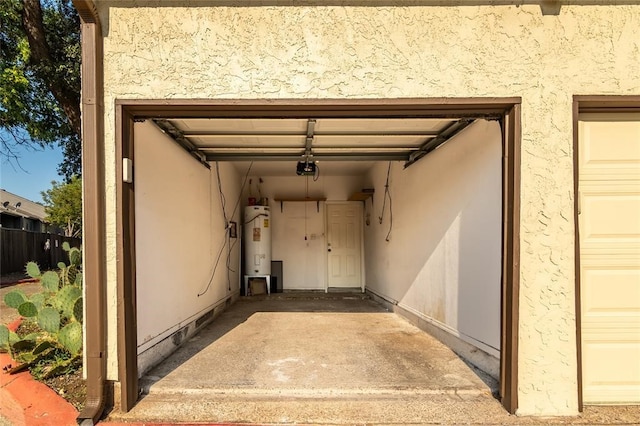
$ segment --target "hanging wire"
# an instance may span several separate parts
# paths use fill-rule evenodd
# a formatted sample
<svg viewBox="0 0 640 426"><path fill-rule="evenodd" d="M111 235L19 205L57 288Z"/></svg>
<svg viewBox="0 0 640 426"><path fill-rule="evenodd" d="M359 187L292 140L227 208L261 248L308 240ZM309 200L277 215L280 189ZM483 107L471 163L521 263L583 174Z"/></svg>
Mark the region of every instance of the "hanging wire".
<svg viewBox="0 0 640 426"><path fill-rule="evenodd" d="M223 193L219 172L219 165L216 161L216 167L218 182L218 188L222 207L223 215L225 219L225 228L224 239L216 257L212 272L209 279L206 288L196 296L199 297L207 293L215 276L219 263L225 248L228 248L226 263L228 288L231 292L231 280L230 276L231 272L235 272L230 265L230 256L233 248L237 242L237 238L231 245L230 231L230 227L228 223L225 211L226 200ZM232 213L230 217L234 217L242 197L243 192L250 172L253 164L253 162L251 162L244 177L242 185ZM211 205L210 211L213 210Z"/></svg>
<svg viewBox="0 0 640 426"><path fill-rule="evenodd" d="M207 285L203 292L200 293L196 296L199 297L205 294L209 289L214 277L221 258L221 256L227 244L226 234L225 237L224 244L221 246L217 256L216 259L213 270Z"/></svg>
<svg viewBox="0 0 640 426"><path fill-rule="evenodd" d="M308 240L307 235L307 207L309 196L309 192L308 188L309 184L308 175L306 175L305 178L305 192L304 213L304 228L305 234L304 238L306 242Z"/></svg>
<svg viewBox="0 0 640 426"><path fill-rule="evenodd" d="M227 229L229 225L228 219L226 215L226 199L223 192L222 187L220 175L220 167L218 162L216 160L215 166L216 170L217 182L220 200L224 222L224 228Z"/></svg>
<svg viewBox="0 0 640 426"><path fill-rule="evenodd" d="M235 217L235 214L240 203L243 191L253 164L253 160L249 165L242 184L241 187L238 199L236 201L231 217Z"/></svg>
<svg viewBox="0 0 640 426"><path fill-rule="evenodd" d="M256 214L255 216L248 220L243 223L245 225L246 225L252 222L256 219L262 216L266 217L268 218L269 216L267 214L263 213L258 213L260 214Z"/></svg>
<svg viewBox="0 0 640 426"><path fill-rule="evenodd" d="M383 204L381 214L379 217L379 223L382 224L384 216L386 204L388 198L389 204L389 212L390 220L388 232L386 236L385 241L390 241L390 235L392 230L393 222L393 218L392 199L389 187L390 175L391 168L392 162L391 164L391 160L388 164L388 168L385 186L385 191L383 199Z"/></svg>
<svg viewBox="0 0 640 426"><path fill-rule="evenodd" d="M235 246L237 243L237 238L234 238L232 243L230 236L227 240L231 243L227 244L228 249L226 261L227 274L228 290L231 291L231 273L235 273L237 271L231 268L231 257L232 251Z"/></svg>

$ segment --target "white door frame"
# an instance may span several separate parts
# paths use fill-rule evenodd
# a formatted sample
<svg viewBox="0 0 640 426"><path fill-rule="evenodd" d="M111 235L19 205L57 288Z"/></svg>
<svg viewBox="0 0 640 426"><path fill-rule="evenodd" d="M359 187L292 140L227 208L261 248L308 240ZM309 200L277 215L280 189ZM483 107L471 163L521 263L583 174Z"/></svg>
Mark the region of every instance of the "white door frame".
<svg viewBox="0 0 640 426"><path fill-rule="evenodd" d="M329 278L328 264L329 265L327 246L328 242L328 205L341 205L339 204L347 205L356 203L359 207L361 216L360 225L360 250L361 254L360 258L361 278L361 283L360 285L362 293L364 293L366 280L365 272L364 227L364 213L363 202L359 201L326 201L324 211L324 233L323 231L324 240L323 238L325 250L324 261L325 279L324 281L325 293L327 293L329 288L328 282Z"/></svg>

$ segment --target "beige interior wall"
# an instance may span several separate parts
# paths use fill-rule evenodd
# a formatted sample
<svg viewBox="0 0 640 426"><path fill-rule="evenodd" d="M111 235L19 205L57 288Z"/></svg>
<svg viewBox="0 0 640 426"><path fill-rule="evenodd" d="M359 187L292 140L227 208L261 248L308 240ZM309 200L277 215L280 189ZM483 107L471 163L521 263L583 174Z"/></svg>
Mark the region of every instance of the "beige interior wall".
<svg viewBox="0 0 640 426"><path fill-rule="evenodd" d="M135 229L138 353L142 353L196 319L239 289L239 241L229 240L236 243L231 252L229 272L226 266L227 240L219 195L215 168L207 169L148 120L134 125L135 139L134 143L135 157L134 169L135 181ZM220 173L223 193L228 201L226 208L229 218L239 193L240 179L232 165L222 163ZM216 257L224 245L222 258L215 269ZM234 220L239 221L241 212L237 210Z"/></svg>
<svg viewBox="0 0 640 426"><path fill-rule="evenodd" d="M398 303L400 307L408 310L494 356L499 358L500 336L501 239L501 156L502 150L500 129L497 122L478 121L435 151L408 168L403 170L403 163L393 162L389 177L389 195L385 204L385 186L388 167L386 163L377 165L369 175L369 186L375 188L374 204L367 202L365 214L371 217L370 224L365 227L365 235L367 288Z"/></svg>
<svg viewBox="0 0 640 426"><path fill-rule="evenodd" d="M106 179L108 307L108 379L117 380L116 337L116 255L114 101L120 99L200 98L205 99L240 98L331 98L472 97L518 96L522 98L521 270L518 361L519 414L575 414L577 410L577 364L575 328L572 132L572 96L576 94L640 94L640 39L636 36L640 21L640 6L563 6L559 16L542 16L539 6L379 7L325 6L203 7L165 7L155 0L150 7L134 7L114 1L100 1L98 6L104 30Z"/></svg>

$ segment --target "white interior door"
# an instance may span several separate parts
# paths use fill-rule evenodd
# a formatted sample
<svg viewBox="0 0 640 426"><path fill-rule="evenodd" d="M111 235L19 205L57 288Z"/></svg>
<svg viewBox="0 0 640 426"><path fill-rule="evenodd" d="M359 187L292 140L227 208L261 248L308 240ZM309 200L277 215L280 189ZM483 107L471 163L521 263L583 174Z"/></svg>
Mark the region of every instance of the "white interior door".
<svg viewBox="0 0 640 426"><path fill-rule="evenodd" d="M362 287L362 202L352 202L333 204L327 203L326 207L327 215L327 223L328 287Z"/></svg>
<svg viewBox="0 0 640 426"><path fill-rule="evenodd" d="M640 114L610 115L582 115L579 125L579 210L580 244L582 366L583 376L583 399L586 404L640 403Z"/></svg>

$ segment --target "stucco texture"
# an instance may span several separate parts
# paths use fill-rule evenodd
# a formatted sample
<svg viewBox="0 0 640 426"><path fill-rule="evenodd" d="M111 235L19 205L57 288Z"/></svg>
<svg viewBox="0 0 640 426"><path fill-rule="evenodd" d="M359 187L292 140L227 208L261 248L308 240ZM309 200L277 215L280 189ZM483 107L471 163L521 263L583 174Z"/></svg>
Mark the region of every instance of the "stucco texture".
<svg viewBox="0 0 640 426"><path fill-rule="evenodd" d="M572 96L576 94L640 94L640 37L640 6L564 6L558 16L542 16L539 6L397 7L314 6L200 7L196 1L189 7L119 7L117 2L97 2L104 27L106 161L109 307L113 313L116 307L115 280L116 269L114 99L201 98L386 98L409 97L522 97L522 177L520 326L518 388L520 414L573 414L577 412L577 371L575 331L572 136ZM116 378L115 314L109 315L109 378Z"/></svg>

